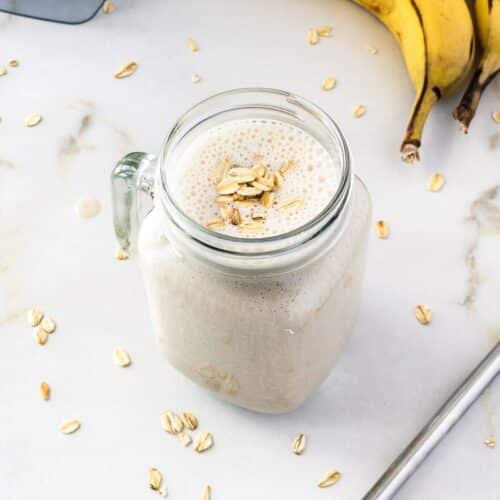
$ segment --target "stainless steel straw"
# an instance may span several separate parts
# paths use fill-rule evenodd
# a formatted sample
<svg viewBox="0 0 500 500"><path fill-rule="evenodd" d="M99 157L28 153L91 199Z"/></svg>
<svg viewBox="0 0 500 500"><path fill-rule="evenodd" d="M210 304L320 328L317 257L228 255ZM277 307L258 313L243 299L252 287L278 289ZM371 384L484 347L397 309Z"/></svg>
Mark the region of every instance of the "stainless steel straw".
<svg viewBox="0 0 500 500"><path fill-rule="evenodd" d="M387 500L392 498L398 490L415 471L433 449L464 414L471 405L495 378L500 373L500 340L496 345L464 381L401 454L396 459L363 498L363 500Z"/></svg>

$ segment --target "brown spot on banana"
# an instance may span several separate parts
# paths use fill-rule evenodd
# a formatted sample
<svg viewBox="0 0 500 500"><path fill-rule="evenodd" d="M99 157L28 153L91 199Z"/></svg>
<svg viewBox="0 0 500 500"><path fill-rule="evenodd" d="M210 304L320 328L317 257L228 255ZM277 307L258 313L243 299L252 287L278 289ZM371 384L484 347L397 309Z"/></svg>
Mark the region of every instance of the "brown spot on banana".
<svg viewBox="0 0 500 500"><path fill-rule="evenodd" d="M438 100L442 97L442 93L439 87L438 86L434 86L433 85L432 90L436 96Z"/></svg>

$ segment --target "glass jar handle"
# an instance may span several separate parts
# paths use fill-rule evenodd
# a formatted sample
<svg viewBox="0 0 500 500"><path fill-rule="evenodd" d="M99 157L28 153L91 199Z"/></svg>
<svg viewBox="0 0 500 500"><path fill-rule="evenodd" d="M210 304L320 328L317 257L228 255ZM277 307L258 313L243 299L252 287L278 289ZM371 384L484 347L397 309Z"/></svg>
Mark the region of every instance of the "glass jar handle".
<svg viewBox="0 0 500 500"><path fill-rule="evenodd" d="M154 194L154 176L157 159L154 155L141 152L134 152L128 154L120 160L113 170L111 174L113 219L115 234L119 244L123 250L132 251L136 248L139 227L144 217L152 210Z"/></svg>

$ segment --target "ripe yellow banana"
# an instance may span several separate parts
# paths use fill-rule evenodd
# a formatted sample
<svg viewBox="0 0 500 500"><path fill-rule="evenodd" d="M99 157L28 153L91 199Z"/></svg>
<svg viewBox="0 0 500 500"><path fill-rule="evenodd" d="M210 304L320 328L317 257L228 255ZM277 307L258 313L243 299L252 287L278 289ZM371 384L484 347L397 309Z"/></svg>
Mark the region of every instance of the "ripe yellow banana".
<svg viewBox="0 0 500 500"><path fill-rule="evenodd" d="M483 91L500 71L500 0L476 0L475 6L478 31L481 45L484 51L477 68L460 104L455 110L453 115L460 123L461 128L466 134L477 109Z"/></svg>
<svg viewBox="0 0 500 500"><path fill-rule="evenodd" d="M419 150L424 125L430 110L436 101L457 89L466 77L472 65L475 47L473 25L468 7L465 0L353 0L380 19L392 33L400 45L407 67L408 72L416 92L416 96L401 148L402 160L412 162L419 159Z"/></svg>

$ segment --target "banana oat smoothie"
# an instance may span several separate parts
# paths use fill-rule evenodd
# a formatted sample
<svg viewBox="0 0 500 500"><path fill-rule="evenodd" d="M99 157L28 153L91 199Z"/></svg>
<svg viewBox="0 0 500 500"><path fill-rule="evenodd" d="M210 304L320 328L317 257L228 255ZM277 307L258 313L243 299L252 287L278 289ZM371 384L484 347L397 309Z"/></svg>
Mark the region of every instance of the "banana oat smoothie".
<svg viewBox="0 0 500 500"><path fill-rule="evenodd" d="M221 233L238 237L255 237L274 236L299 228L319 214L328 204L337 190L341 175L340 158L331 156L316 139L299 128L285 122L274 120L254 120L246 119L226 122L205 132L195 139L178 160L174 189L180 207L195 221Z"/></svg>
<svg viewBox="0 0 500 500"><path fill-rule="evenodd" d="M155 166L154 208L145 218L139 232L138 251L153 323L159 345L170 363L193 381L234 404L258 411L273 413L290 411L300 405L328 376L352 332L359 302L371 208L369 196L363 184L352 174L348 147L334 123L316 107L308 116L310 103L305 101L296 109L305 116L303 122L273 113L240 113L234 118L198 121L204 125L174 128L165 147L163 159ZM289 107L300 98L295 97L285 102Z"/></svg>

